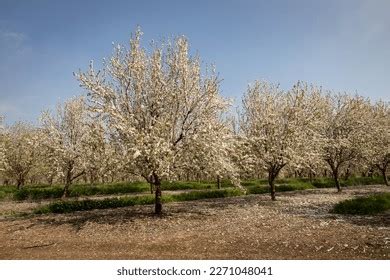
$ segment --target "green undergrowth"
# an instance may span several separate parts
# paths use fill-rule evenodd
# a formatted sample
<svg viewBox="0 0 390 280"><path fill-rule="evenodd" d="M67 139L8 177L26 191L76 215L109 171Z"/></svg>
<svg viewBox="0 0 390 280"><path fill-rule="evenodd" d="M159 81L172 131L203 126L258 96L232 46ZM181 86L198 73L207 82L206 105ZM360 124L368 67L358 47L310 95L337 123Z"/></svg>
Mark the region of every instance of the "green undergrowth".
<svg viewBox="0 0 390 280"><path fill-rule="evenodd" d="M308 180L300 179L279 179L281 180L276 180L275 187L276 185L276 192L296 191L298 190L313 189L314 187ZM268 193L269 191L268 181L264 180L252 180L254 181L249 181L244 184L245 188L247 189L249 194L261 194Z"/></svg>
<svg viewBox="0 0 390 280"><path fill-rule="evenodd" d="M192 189L197 190L212 189L216 189L218 184L214 181L171 181L173 182L167 181L163 181L162 184L162 190L167 190L171 191L178 190L185 190ZM226 188L233 187L233 185L230 181L226 180L221 180L221 188Z"/></svg>
<svg viewBox="0 0 390 280"><path fill-rule="evenodd" d="M69 197L91 196L98 195L124 194L142 192L149 190L149 188L147 184L143 182L136 182L132 183L119 183L96 185L75 185L70 187ZM14 200L24 200L28 199L33 200L60 198L63 194L63 186L53 186L51 187L45 187L41 188L35 187L25 187L21 190L17 190L14 194Z"/></svg>
<svg viewBox="0 0 390 280"><path fill-rule="evenodd" d="M338 203L334 207L331 211L331 213L341 214L362 215L370 215L384 212L390 209L390 193L382 193L380 194L376 194L365 197L360 197L346 200Z"/></svg>
<svg viewBox="0 0 390 280"><path fill-rule="evenodd" d="M100 195L116 195L136 193L146 193L150 191L150 185L146 182L121 182L119 183L111 183L91 185L92 184L76 184L71 186L69 197L73 198L80 197L84 197ZM0 186L0 200L12 199L17 200L32 200L53 199L60 198L63 193L63 185L35 185L33 186L26 186L19 190L14 186ZM334 188L334 182L332 178L316 178L310 181L308 178L289 178L285 179L276 179L276 192L287 191L302 190L313 188ZM217 185L215 181L191 181L187 182L181 181L162 181L162 191L191 190L217 190ZM267 193L269 190L267 179L257 179L253 180L246 180L240 183L246 188L250 194L258 194ZM383 178L379 177L352 177L347 180L340 180L341 187L361 185L383 184ZM233 187L232 183L227 180L221 180L221 189L224 189Z"/></svg>
<svg viewBox="0 0 390 280"><path fill-rule="evenodd" d="M342 187L354 186L365 185L375 185L384 184L384 179L381 177L351 177L346 180L342 178L339 180L341 188ZM335 187L334 179L330 178L317 178L312 180L312 185L317 188L330 188Z"/></svg>
<svg viewBox="0 0 390 280"><path fill-rule="evenodd" d="M17 187L13 186L0 186L0 200L13 199L14 195L14 194L17 190Z"/></svg>
<svg viewBox="0 0 390 280"><path fill-rule="evenodd" d="M117 198L112 198L100 200L92 200L72 201L70 200L55 202L39 208L33 212L37 214L54 213L68 213L78 211L86 211L96 209L100 209L117 208L138 205L154 204L154 195L143 195L141 196L129 196ZM203 199L218 198L237 196L244 194L238 189L226 189L222 190L200 191L195 191L187 193L164 195L161 202L165 203L183 201L187 201Z"/></svg>
<svg viewBox="0 0 390 280"><path fill-rule="evenodd" d="M146 182L131 182L127 183L116 183L92 185L88 184L82 184L72 185L69 189L69 197L93 196L98 195L111 195L118 194L141 193L150 191L150 185ZM15 187L0 187L0 200L6 197L5 193L7 192L9 198L16 200L36 200L62 198L63 192L63 186L57 185L50 186L46 185L36 185L32 186L26 186L19 190ZM164 181L161 186L162 190L167 190L171 191L180 190L189 190L191 189L196 190L217 189L217 186L215 182L183 182L179 181L173 182ZM225 180L221 182L221 188L234 187L229 181Z"/></svg>

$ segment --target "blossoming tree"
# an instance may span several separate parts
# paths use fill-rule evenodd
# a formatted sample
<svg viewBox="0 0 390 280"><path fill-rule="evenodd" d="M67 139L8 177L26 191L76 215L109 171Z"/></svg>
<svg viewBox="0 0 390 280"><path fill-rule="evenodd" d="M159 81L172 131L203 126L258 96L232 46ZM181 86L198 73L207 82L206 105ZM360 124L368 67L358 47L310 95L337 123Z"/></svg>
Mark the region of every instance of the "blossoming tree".
<svg viewBox="0 0 390 280"><path fill-rule="evenodd" d="M2 136L3 140L3 165L2 169L6 177L14 180L18 188L22 188L25 183L27 177L37 161L39 140L37 129L27 123L18 122L11 126L6 128L5 132Z"/></svg>
<svg viewBox="0 0 390 280"><path fill-rule="evenodd" d="M188 42L183 36L164 46L154 46L150 52L140 46L141 32L139 28L130 41L129 50L119 45L115 48L112 57L104 63L102 71L95 71L92 63L87 73L80 72L76 75L82 87L87 90L90 109L104 117L112 130L114 130L127 155L127 164L133 173L141 176L155 187L155 213L162 213L161 192L161 180L168 177L175 171L174 167L181 155L194 145L207 147L198 151L207 150L208 145L213 147L215 153L222 152L224 148L222 135L224 131L220 121L220 115L228 108L228 103L219 95L219 81L213 70L202 73L200 58L189 56Z"/></svg>
<svg viewBox="0 0 390 280"><path fill-rule="evenodd" d="M74 180L85 174L86 157L85 148L85 140L89 127L87 121L88 120L83 98L74 98L57 107L57 111L54 115L47 111L42 114L41 119L42 130L44 137L43 142L49 151L48 158L65 180L64 192L63 197L69 196L69 188Z"/></svg>
<svg viewBox="0 0 390 280"><path fill-rule="evenodd" d="M310 167L309 163L318 158L319 154L318 148L320 143L318 138L318 134L314 128L319 122L319 111L315 105L319 104L320 96L319 90L302 83L298 83L294 88L287 92L280 89L279 86L266 82L256 81L253 85L248 87L247 93L243 96L243 105L240 125L242 132L250 146L250 153L254 160L255 164L260 165L268 174L268 179L272 200L276 200L275 193L275 180L283 168L287 165L297 168L304 166Z"/></svg>
<svg viewBox="0 0 390 280"><path fill-rule="evenodd" d="M324 97L326 108L322 117L321 137L323 140L323 149L322 156L324 160L328 165L331 171L337 190L341 192L341 188L339 180L340 174L343 169L347 168L349 164L362 160L365 152L371 149L369 140L371 128L370 113L370 102L359 96L353 96L346 94L334 94L330 92Z"/></svg>
<svg viewBox="0 0 390 280"><path fill-rule="evenodd" d="M388 103L380 101L372 106L372 124L369 132L370 138L370 147L366 148L367 154L367 158L370 164L375 166L381 173L384 179L385 184L389 185L387 177L387 170L390 163L390 107Z"/></svg>

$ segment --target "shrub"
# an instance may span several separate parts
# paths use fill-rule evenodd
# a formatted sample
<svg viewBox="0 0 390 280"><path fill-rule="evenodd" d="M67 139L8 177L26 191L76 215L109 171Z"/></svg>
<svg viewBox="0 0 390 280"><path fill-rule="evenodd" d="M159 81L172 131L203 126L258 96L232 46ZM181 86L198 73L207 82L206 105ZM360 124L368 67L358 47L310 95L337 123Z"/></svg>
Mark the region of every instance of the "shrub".
<svg viewBox="0 0 390 280"><path fill-rule="evenodd" d="M390 209L390 193L384 193L380 194L377 194L365 197L354 198L340 202L334 206L330 213L342 214L361 215L367 215L379 213L383 212Z"/></svg>
<svg viewBox="0 0 390 280"><path fill-rule="evenodd" d="M58 186L54 187L36 188L25 187L21 189L16 191L14 194L14 199L18 200L22 200L29 199L36 200L52 198L58 198L62 196L63 192L63 188Z"/></svg>

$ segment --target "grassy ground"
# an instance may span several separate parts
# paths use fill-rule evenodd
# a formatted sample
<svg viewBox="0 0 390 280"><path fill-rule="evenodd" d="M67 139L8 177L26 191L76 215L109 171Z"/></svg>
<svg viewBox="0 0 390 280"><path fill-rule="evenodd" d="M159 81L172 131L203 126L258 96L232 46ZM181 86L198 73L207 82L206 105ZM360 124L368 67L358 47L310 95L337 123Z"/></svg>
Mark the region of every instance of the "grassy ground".
<svg viewBox="0 0 390 280"><path fill-rule="evenodd" d="M150 187L148 183L144 182L131 182L129 183L117 183L92 185L88 184L79 184L71 186L69 196L74 198L79 197L102 195L119 195L137 193L146 193L150 191ZM57 185L52 186L44 185L37 185L33 186L26 186L19 191L15 186L0 186L0 200L33 200L52 199L61 198L63 191L63 186ZM310 180L306 178L289 178L276 180L277 192L300 190L315 188L330 188L334 186L332 178L321 178ZM209 182L205 181L197 182L181 182L183 181L170 182L166 181L162 183L162 189L166 191L187 190L213 190L217 189L216 182ZM242 182L242 186L244 186L249 194L260 194L269 192L267 179L259 179L257 180L247 180ZM371 177L354 177L347 180L341 180L341 185L344 187L348 186L363 185L383 184L383 179L379 177L369 178ZM229 180L223 180L221 183L221 189L234 187Z"/></svg>
<svg viewBox="0 0 390 280"><path fill-rule="evenodd" d="M164 212L162 216L153 215L153 205L140 205L111 209L101 209L94 211L79 211L63 214L12 216L0 216L0 259L299 259L390 259L390 225L389 212L379 215L341 215L328 212L335 204L348 199L382 193L390 193L389 187L376 185L349 187L339 193L334 189L324 188L280 193L277 201L271 201L269 194L251 195L168 203L163 206ZM0 210L6 206L13 209L29 204L33 207L41 206L48 201L37 202L29 201L3 201L0 205ZM163 192L167 195L175 192Z"/></svg>
<svg viewBox="0 0 390 280"><path fill-rule="evenodd" d="M86 211L94 209L102 209L117 208L138 205L154 204L154 195L143 195L141 196L129 196L114 198L109 198L101 200L92 200L70 201L62 201L54 202L48 205L38 208L35 212L36 214L55 213L66 213L78 211ZM229 188L231 189L202 191L195 191L177 194L172 194L164 195L162 198L163 203L197 200L202 199L219 198L237 196L244 194L238 189Z"/></svg>

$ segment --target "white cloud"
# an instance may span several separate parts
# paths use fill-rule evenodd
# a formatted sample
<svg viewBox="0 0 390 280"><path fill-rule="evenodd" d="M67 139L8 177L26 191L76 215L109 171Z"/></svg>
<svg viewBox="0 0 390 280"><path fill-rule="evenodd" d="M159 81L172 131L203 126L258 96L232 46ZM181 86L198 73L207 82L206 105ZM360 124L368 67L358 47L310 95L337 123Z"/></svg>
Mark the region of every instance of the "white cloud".
<svg viewBox="0 0 390 280"><path fill-rule="evenodd" d="M14 46L18 47L22 46L25 42L27 38L27 36L23 33L14 32L5 30L0 30L0 44L7 46Z"/></svg>
<svg viewBox="0 0 390 280"><path fill-rule="evenodd" d="M8 30L0 29L0 50L1 54L5 54L8 56L17 55L21 55L27 53L31 51L31 47L28 44L28 37L26 34L19 32L10 31Z"/></svg>

